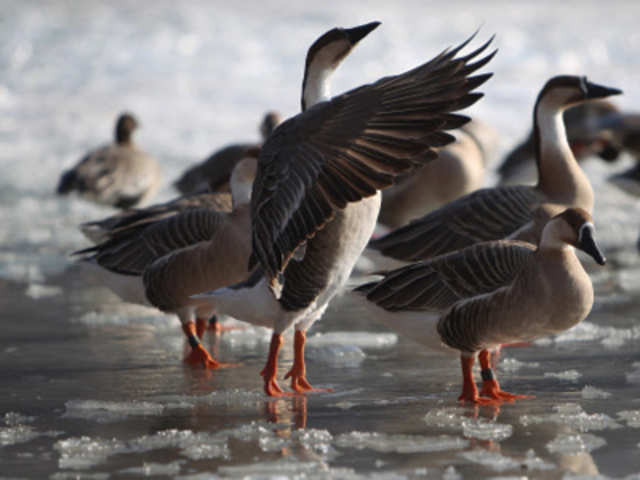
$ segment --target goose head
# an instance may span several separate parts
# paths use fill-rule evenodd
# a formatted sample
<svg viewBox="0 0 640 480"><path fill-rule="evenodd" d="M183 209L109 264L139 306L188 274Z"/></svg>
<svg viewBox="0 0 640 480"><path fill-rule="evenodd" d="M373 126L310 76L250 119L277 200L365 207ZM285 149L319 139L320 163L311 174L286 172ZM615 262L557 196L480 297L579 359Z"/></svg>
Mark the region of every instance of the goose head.
<svg viewBox="0 0 640 480"><path fill-rule="evenodd" d="M231 174L230 181L230 185L232 197L233 208L250 203L253 182L256 176L258 163L259 149L248 149L247 155L236 164Z"/></svg>
<svg viewBox="0 0 640 480"><path fill-rule="evenodd" d="M551 78L545 85L539 95L536 103L537 107L558 112L587 101L606 98L613 95L621 94L622 90L597 84L591 82L584 76L561 75Z"/></svg>
<svg viewBox="0 0 640 480"><path fill-rule="evenodd" d="M132 134L134 130L138 127L138 123L136 119L131 113L125 112L120 115L117 120L115 130L115 140L117 144L123 144L130 143Z"/></svg>
<svg viewBox="0 0 640 480"><path fill-rule="evenodd" d="M578 208L570 208L552 218L545 226L542 235L541 246L559 246L567 244L585 252L593 258L598 264L603 265L606 263L606 259L602 253L595 239L595 229L591 215L585 210Z"/></svg>
<svg viewBox="0 0 640 480"><path fill-rule="evenodd" d="M260 125L260 131L263 141L266 141L276 127L282 122L282 118L279 112L273 111L268 111L265 115Z"/></svg>
<svg viewBox="0 0 640 480"><path fill-rule="evenodd" d="M312 44L307 53L302 88L301 106L303 111L318 102L330 99L329 80L332 73L358 42L374 29L379 26L380 22L375 21L363 25L351 28L333 28L321 36Z"/></svg>

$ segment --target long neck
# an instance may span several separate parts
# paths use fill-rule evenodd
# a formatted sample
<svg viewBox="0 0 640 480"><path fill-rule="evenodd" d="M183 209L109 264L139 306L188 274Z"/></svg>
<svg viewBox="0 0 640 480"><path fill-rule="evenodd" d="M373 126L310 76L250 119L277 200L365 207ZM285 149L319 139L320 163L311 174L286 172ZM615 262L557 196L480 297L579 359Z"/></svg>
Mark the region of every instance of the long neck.
<svg viewBox="0 0 640 480"><path fill-rule="evenodd" d="M536 158L539 175L538 187L547 197L549 201L582 208L591 213L593 209L593 192L590 182L575 159L568 142L563 117L563 109L543 99L536 104L534 115L534 130L536 150Z"/></svg>
<svg viewBox="0 0 640 480"><path fill-rule="evenodd" d="M330 79L335 69L335 65L333 65L327 60L325 55L318 55L307 65L303 81L301 103L302 111L306 110L317 103L331 99L330 86Z"/></svg>

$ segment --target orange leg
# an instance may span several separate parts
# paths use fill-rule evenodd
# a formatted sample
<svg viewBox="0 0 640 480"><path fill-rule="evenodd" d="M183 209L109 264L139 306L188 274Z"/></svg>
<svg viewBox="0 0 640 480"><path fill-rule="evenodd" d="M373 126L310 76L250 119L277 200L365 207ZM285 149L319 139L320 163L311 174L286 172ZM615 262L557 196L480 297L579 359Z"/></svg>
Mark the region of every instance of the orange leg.
<svg viewBox="0 0 640 480"><path fill-rule="evenodd" d="M285 375L285 379L291 377L291 388L298 393L319 392L325 392L332 391L332 389L317 389L312 387L306 379L306 371L304 355L304 351L306 340L306 334L304 331L296 330L294 340L294 360L293 365L289 372Z"/></svg>
<svg viewBox="0 0 640 480"><path fill-rule="evenodd" d="M287 392L283 391L278 384L276 379L277 367L277 360L280 349L282 345L282 335L274 332L272 335L267 362L261 373L264 379L264 390L267 395L275 397L284 396L290 396L294 394Z"/></svg>
<svg viewBox="0 0 640 480"><path fill-rule="evenodd" d="M186 323L182 327L192 349L189 355L185 358L185 362L195 366L201 365L206 369L214 369L231 367L237 365L233 364L223 363L216 361L202 345L198 337L197 330L193 322Z"/></svg>
<svg viewBox="0 0 640 480"><path fill-rule="evenodd" d="M465 357L461 355L461 362L463 381L463 387L462 392L458 399L460 401L469 402L482 405L494 405L499 402L492 399L480 397L473 377L473 366L475 360L473 356Z"/></svg>
<svg viewBox="0 0 640 480"><path fill-rule="evenodd" d="M487 350L482 350L479 354L479 359L482 371L483 385L480 394L485 397L493 399L511 402L517 399L534 398L530 396L513 394L502 391L491 367L491 353Z"/></svg>
<svg viewBox="0 0 640 480"><path fill-rule="evenodd" d="M208 321L205 319L200 318L196 318L196 334L198 338L198 339L202 340L204 334L207 329L208 325Z"/></svg>

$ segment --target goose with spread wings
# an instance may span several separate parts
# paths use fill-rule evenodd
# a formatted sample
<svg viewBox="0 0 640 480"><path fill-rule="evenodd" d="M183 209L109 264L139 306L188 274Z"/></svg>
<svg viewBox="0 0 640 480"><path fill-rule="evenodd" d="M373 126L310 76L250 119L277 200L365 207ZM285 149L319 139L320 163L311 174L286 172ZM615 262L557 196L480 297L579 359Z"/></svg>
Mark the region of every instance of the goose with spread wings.
<svg viewBox="0 0 640 480"><path fill-rule="evenodd" d="M391 185L395 178L436 157L434 149L451 143L455 138L444 131L462 127L470 118L456 113L476 102L483 95L473 91L492 75L474 73L491 60L495 52L482 56L491 40L469 54L459 54L471 39L452 49L447 49L431 60L402 74L386 77L330 99L328 79L335 66L361 38L378 26L378 21L350 29L335 28L319 38L308 51L302 93L303 112L279 125L262 148L252 195L252 252L250 267L258 266L258 272L247 283L199 295L213 300L220 311L242 320L271 327L273 331L267 362L262 372L265 393L274 396L286 395L276 381L277 359L284 331L295 325L293 366L284 378L291 378L291 388L298 393L317 391L307 381L304 354L306 331L323 314L332 298L345 283L374 229L380 206L380 190Z"/></svg>

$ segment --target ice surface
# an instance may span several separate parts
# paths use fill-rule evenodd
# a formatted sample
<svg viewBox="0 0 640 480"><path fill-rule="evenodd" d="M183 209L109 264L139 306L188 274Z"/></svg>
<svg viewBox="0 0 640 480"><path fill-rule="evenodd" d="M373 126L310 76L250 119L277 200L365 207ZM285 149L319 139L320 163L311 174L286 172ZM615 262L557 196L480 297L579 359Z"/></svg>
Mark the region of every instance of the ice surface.
<svg viewBox="0 0 640 480"><path fill-rule="evenodd" d="M159 415L163 413L164 409L163 405L157 403L136 401L132 402L114 402L94 400L70 400L65 403L66 410L64 416L72 418L81 418L94 421L101 423L105 423L117 421L125 419L130 416L136 416Z"/></svg>
<svg viewBox="0 0 640 480"><path fill-rule="evenodd" d="M557 405L553 407L554 413L535 415L528 414L520 416L520 423L525 426L542 423L557 423L567 425L581 432L595 431L621 428L621 425L607 415L601 413L587 414L580 405L571 403Z"/></svg>
<svg viewBox="0 0 640 480"><path fill-rule="evenodd" d="M371 449L380 453L392 452L403 453L432 452L454 450L465 448L469 445L469 442L463 438L446 435L431 437L415 435L392 435L376 432L361 432L356 431L340 435L335 438L335 444L340 447L361 449Z"/></svg>
<svg viewBox="0 0 640 480"><path fill-rule="evenodd" d="M544 461L537 456L533 450L528 451L524 458L517 459L506 456L498 452L489 451L482 449L475 449L473 450L459 453L458 455L473 463L477 463L495 471L500 472L515 469L521 469L523 465L530 470L549 470L555 468L555 465L549 463Z"/></svg>
<svg viewBox="0 0 640 480"><path fill-rule="evenodd" d="M87 436L75 437L57 441L54 445L54 449L58 451L60 455L58 463L60 468L77 469L87 469L103 462L110 456L120 453L124 453L128 450L125 443L116 439L109 439L91 438Z"/></svg>
<svg viewBox="0 0 640 480"><path fill-rule="evenodd" d="M610 393L589 385L585 385L581 392L582 398L587 399L604 399L609 398L613 395Z"/></svg>
<svg viewBox="0 0 640 480"><path fill-rule="evenodd" d="M627 422L627 426L631 428L640 428L640 410L624 410L626 411L621 411L617 413L618 418Z"/></svg>
<svg viewBox="0 0 640 480"><path fill-rule="evenodd" d="M424 417L425 422L428 426L447 427L456 430L460 430L464 421L468 420L469 411L463 407L447 407L443 408L430 410Z"/></svg>
<svg viewBox="0 0 640 480"><path fill-rule="evenodd" d="M576 370L571 369L573 370L569 370L561 372L545 372L544 375L545 378L555 378L563 380L573 381L577 381L582 375L581 373Z"/></svg>
<svg viewBox="0 0 640 480"><path fill-rule="evenodd" d="M32 283L26 288L25 294L29 297L35 299L46 298L59 295L64 291L61 287Z"/></svg>
<svg viewBox="0 0 640 480"><path fill-rule="evenodd" d="M634 370L625 374L626 378L629 383L637 384L640 383L640 362L635 362L631 365L634 369Z"/></svg>
<svg viewBox="0 0 640 480"><path fill-rule="evenodd" d="M119 473L125 475L131 475L148 477L153 476L174 476L180 473L182 461L176 461L164 464L149 462L143 462L142 467L135 467L121 470Z"/></svg>
<svg viewBox="0 0 640 480"><path fill-rule="evenodd" d="M630 341L636 340L640 338L640 326L634 326L630 328L620 328L609 326L601 326L588 321L583 321L571 329L556 336L549 339L544 339L538 340L534 343L542 345L551 342L559 343L574 342L599 341L602 345L610 348L614 348L622 345Z"/></svg>
<svg viewBox="0 0 640 480"><path fill-rule="evenodd" d="M313 346L330 345L352 345L361 348L381 348L393 346L397 343L397 335L392 333L356 332L358 331L348 332L333 331L325 333L316 333L308 338L308 344Z"/></svg>
<svg viewBox="0 0 640 480"><path fill-rule="evenodd" d="M586 433L578 434L562 433L546 444L546 448L552 453L570 454L574 454L582 452L590 452L606 445L607 443L605 439L591 434Z"/></svg>
<svg viewBox="0 0 640 480"><path fill-rule="evenodd" d="M367 356L360 347L353 345L322 345L322 346L310 348L307 352L307 359L311 359L329 364L333 367L358 367Z"/></svg>
<svg viewBox="0 0 640 480"><path fill-rule="evenodd" d="M509 424L501 424L483 419L469 419L462 422L462 430L465 437L471 437L483 440L488 440L501 441L511 436L513 432L513 427Z"/></svg>
<svg viewBox="0 0 640 480"><path fill-rule="evenodd" d="M499 364L499 367L502 371L511 373L519 370L522 368L539 368L540 364L539 362L524 362L512 357L504 357Z"/></svg>

